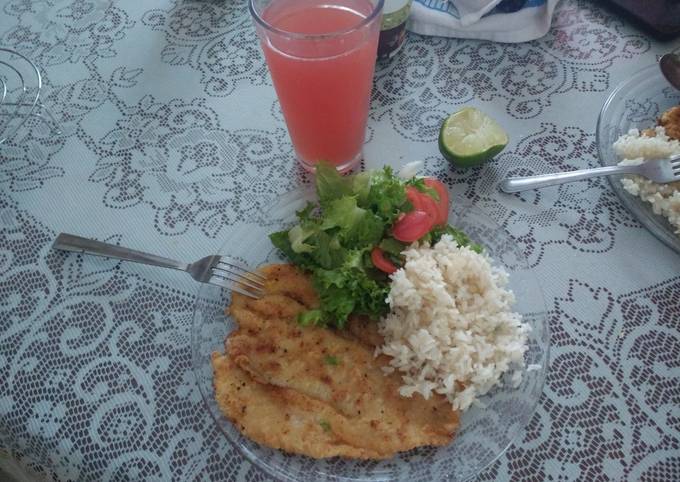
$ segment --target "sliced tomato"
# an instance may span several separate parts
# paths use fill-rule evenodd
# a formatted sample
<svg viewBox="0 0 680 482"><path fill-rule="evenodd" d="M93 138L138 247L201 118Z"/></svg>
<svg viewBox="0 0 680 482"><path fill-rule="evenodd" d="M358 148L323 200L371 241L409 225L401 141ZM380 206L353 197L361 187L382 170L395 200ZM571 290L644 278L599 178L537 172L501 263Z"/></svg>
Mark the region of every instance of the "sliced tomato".
<svg viewBox="0 0 680 482"><path fill-rule="evenodd" d="M433 225L438 224L438 220L440 216L437 202L434 198L427 194L418 190L415 186L408 186L406 189L406 193L407 197L416 210L424 211L430 219Z"/></svg>
<svg viewBox="0 0 680 482"><path fill-rule="evenodd" d="M406 186L406 194L407 198L413 206L415 210L422 210L422 200L420 194L421 194L419 190L413 186Z"/></svg>
<svg viewBox="0 0 680 482"><path fill-rule="evenodd" d="M398 218L393 227L393 234L394 238L400 241L410 243L416 241L429 232L433 225L431 218L426 212L417 209L404 214Z"/></svg>
<svg viewBox="0 0 680 482"><path fill-rule="evenodd" d="M391 274L397 271L397 267L388 259L384 255L384 253L382 249L376 246L371 253L371 260L376 268L388 274Z"/></svg>
<svg viewBox="0 0 680 482"><path fill-rule="evenodd" d="M439 196L439 201L436 202L438 214L435 224L446 224L448 221L449 207L449 194L445 185L440 181L434 178L425 178L423 183L428 187L436 190Z"/></svg>

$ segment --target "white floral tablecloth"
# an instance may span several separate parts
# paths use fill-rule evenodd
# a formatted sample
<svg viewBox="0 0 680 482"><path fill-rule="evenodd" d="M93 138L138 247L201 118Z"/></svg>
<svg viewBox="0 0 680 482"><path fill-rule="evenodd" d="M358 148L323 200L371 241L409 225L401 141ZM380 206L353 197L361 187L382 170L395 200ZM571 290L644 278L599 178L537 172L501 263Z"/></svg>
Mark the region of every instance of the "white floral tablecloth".
<svg viewBox="0 0 680 482"><path fill-rule="evenodd" d="M0 448L0 467L55 480L203 480L260 481L268 478L239 454L216 429L199 396L190 367L189 332L196 285L180 273L49 251L56 232L72 232L188 260L212 253L228 239L231 228L277 196L309 180L297 169L276 98L243 1L131 0L0 0L0 46L15 48L41 64L45 82L44 101L61 123L62 135L54 135L45 123L35 122L0 147ZM399 57L377 69L365 153L365 168L425 159L427 172L445 180L452 191L475 202L513 234L543 284L550 314L552 361L540 407L522 436L481 476L481 480L680 480L680 257L656 240L624 209L604 178L512 196L499 193L496 185L504 176L598 166L594 130L599 109L612 87L678 43L660 44L590 2L565 0L558 6L549 35L534 42L510 45L410 35ZM436 140L441 118L462 105L475 105L497 119L510 132L511 144L494 162L473 170L452 170L439 155Z"/></svg>

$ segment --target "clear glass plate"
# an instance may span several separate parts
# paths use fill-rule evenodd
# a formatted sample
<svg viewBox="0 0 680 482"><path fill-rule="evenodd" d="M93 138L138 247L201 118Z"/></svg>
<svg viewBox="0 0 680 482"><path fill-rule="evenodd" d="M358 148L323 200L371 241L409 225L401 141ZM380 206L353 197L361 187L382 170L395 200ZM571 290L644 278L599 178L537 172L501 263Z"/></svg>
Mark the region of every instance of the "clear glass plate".
<svg viewBox="0 0 680 482"><path fill-rule="evenodd" d="M615 165L620 161L613 149L613 144L621 135L626 133L632 128L644 129L655 126L659 115L672 106L680 104L680 92L671 86L663 77L656 63L639 71L617 86L603 105L597 124L597 142L600 161L603 166ZM610 184L626 208L654 235L671 248L680 253L680 238L665 217L655 214L650 204L628 193L621 184L621 176L609 176Z"/></svg>
<svg viewBox="0 0 680 482"><path fill-rule="evenodd" d="M462 415L460 429L453 442L445 447L416 449L383 461L357 461L337 458L322 460L293 455L261 446L245 438L221 413L214 398L210 356L213 351L224 352L224 338L235 328L235 322L223 312L230 301L229 292L210 285L199 285L192 329L192 361L200 392L213 419L228 439L245 457L271 475L285 481L304 480L327 481L402 481L465 480L475 476L496 459L525 427L534 412L542 391L548 367L549 347L549 332L545 314L546 309L542 289L512 237L481 211L471 206L464 199L453 197L450 222L466 231L472 239L484 245L493 259L510 273L510 286L517 298L516 309L532 327L528 351L525 356L526 364L539 364L542 369L526 373L520 386L513 389L507 376L503 385L481 399L486 408L474 406ZM295 212L315 197L312 189L294 191L282 197L273 206L250 224L237 227L219 253L235 256L252 267L283 261L266 236L273 231L290 228L295 220Z"/></svg>

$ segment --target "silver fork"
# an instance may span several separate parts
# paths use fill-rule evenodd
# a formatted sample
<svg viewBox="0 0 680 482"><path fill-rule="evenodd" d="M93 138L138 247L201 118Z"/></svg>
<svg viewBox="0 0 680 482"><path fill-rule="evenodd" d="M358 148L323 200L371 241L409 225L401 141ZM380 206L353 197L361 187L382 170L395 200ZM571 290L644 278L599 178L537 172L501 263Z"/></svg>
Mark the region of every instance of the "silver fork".
<svg viewBox="0 0 680 482"><path fill-rule="evenodd" d="M195 280L229 289L246 296L256 299L261 297L264 293L264 277L241 263L229 257L217 255L207 256L189 264L163 257L65 233L61 233L57 236L51 248L60 250L113 258L149 265L175 269L188 272Z"/></svg>
<svg viewBox="0 0 680 482"><path fill-rule="evenodd" d="M666 183L680 181L680 155L666 159L650 160L639 165L621 166L610 166L566 172L523 177L514 177L503 180L500 184L500 189L507 193L511 193L534 189L606 175L636 174L658 183Z"/></svg>

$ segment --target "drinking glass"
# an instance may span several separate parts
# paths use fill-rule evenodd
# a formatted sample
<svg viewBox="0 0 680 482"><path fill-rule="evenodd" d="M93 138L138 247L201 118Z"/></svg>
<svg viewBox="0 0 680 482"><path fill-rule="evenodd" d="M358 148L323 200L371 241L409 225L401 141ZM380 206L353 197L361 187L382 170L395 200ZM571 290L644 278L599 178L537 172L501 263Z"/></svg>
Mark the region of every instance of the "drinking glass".
<svg viewBox="0 0 680 482"><path fill-rule="evenodd" d="M311 171L317 162L324 161L330 163L343 172L352 168L361 160L382 14L383 0L249 0L249 6L297 158L304 168Z"/></svg>

